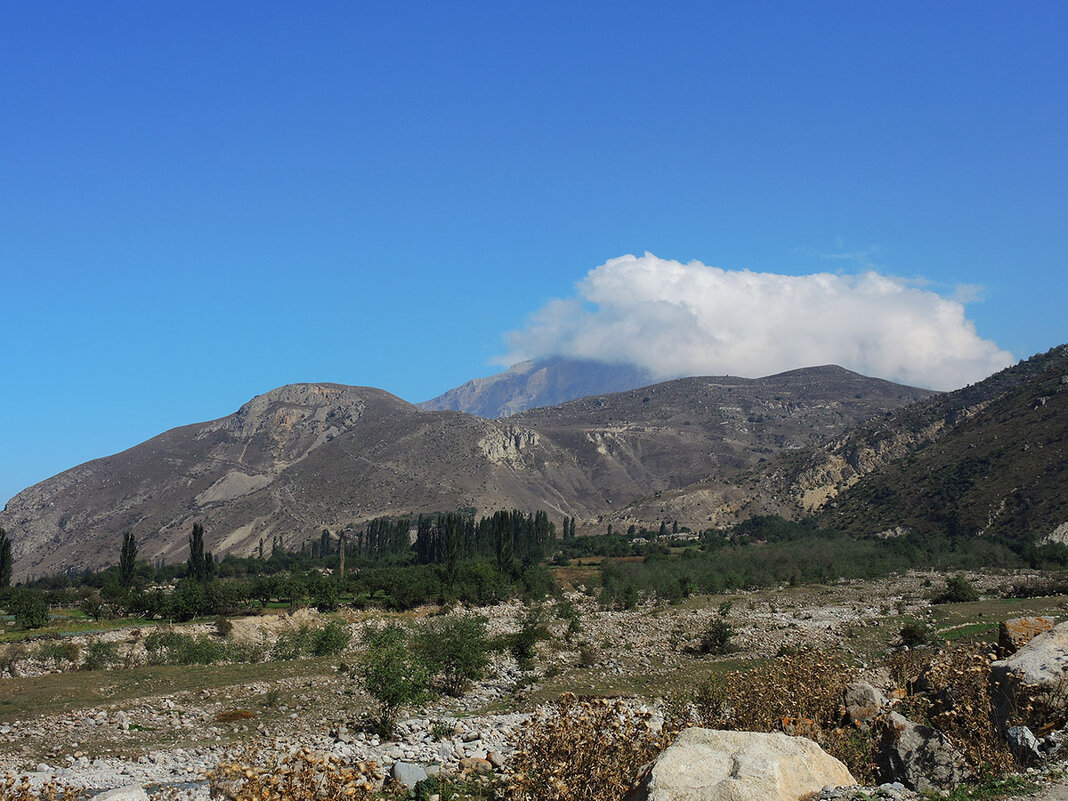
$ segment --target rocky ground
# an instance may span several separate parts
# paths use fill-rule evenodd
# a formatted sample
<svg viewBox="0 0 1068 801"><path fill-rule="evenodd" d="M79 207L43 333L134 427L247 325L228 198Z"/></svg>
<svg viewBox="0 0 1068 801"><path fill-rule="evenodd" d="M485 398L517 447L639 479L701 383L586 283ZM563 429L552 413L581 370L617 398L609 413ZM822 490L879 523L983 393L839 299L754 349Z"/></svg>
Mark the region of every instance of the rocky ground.
<svg viewBox="0 0 1068 801"><path fill-rule="evenodd" d="M487 678L461 699L445 699L402 719L394 742L381 742L363 722L370 703L344 668L358 658L359 632L382 615L349 616L347 624L355 635L348 651L338 657L254 666L175 668L130 667L106 671L61 673L55 664L28 659L12 667L17 675L0 678L0 770L28 776L36 783L52 780L95 791L137 784L159 797L208 798L204 775L223 760L267 761L300 748L335 755L349 762L373 760L387 771L396 763L415 763L458 772L462 760L488 760L495 769L506 769L515 730L534 708L564 691L635 696L637 704L655 703L655 698L686 687L718 664L771 656L783 649L808 645L845 647L861 665L882 651L905 619L929 621L944 633L1023 612L1065 614L1066 598L980 602L966 609L931 606L929 598L942 578L918 573L882 581L767 590L691 599L677 606L649 605L626 611L604 610L586 595L573 591L567 598L578 613L578 632L552 603L543 610L550 637L540 644L534 669L523 674L511 657L498 657ZM710 621L723 617L734 627L737 650L725 657L702 657L692 647ZM239 620L230 636L275 636L288 626L317 624L316 614L303 611L297 617ZM488 616L491 635L514 631L528 609L515 602L479 611ZM83 638L106 637L124 645L129 665L136 664L139 633L124 629ZM977 585L989 594L1026 576L977 576ZM19 705L18 695L51 691L38 706ZM76 682L92 681L97 699L76 693ZM883 797L908 797L888 786Z"/></svg>

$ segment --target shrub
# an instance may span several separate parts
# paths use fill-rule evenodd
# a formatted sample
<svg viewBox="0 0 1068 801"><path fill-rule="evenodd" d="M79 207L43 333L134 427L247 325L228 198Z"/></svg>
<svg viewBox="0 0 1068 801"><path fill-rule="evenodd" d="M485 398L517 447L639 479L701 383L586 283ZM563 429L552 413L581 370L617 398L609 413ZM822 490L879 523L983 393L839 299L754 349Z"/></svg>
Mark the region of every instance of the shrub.
<svg viewBox="0 0 1068 801"><path fill-rule="evenodd" d="M930 626L921 622L909 622L902 626L900 630L900 636L902 644L911 648L930 643L934 637L934 633Z"/></svg>
<svg viewBox="0 0 1068 801"><path fill-rule="evenodd" d="M731 640L734 634L734 629L730 624L720 618L712 621L701 636L698 648L699 652L707 655L728 653L732 649Z"/></svg>
<svg viewBox="0 0 1068 801"><path fill-rule="evenodd" d="M336 622L330 622L326 626L315 631L311 635L310 651L313 655L318 656L336 655L342 652L351 639L351 633L347 627Z"/></svg>
<svg viewBox="0 0 1068 801"><path fill-rule="evenodd" d="M356 673L365 691L374 698L378 705L376 720L380 734L384 739L391 736L398 712L404 706L422 703L429 698L429 674L426 668L410 650L410 631L402 626L390 625L381 629L366 632L364 636L366 650L356 667Z"/></svg>
<svg viewBox="0 0 1068 801"><path fill-rule="evenodd" d="M80 653L80 647L71 640L61 639L43 641L39 644L36 655L40 659L46 661L51 660L57 667L61 667L65 664L71 667L77 663Z"/></svg>
<svg viewBox="0 0 1068 801"><path fill-rule="evenodd" d="M508 650L516 660L522 670L528 669L533 659L537 642L548 637L548 635L542 622L542 608L533 606L526 614L521 623L519 631L509 636L506 641Z"/></svg>
<svg viewBox="0 0 1068 801"><path fill-rule="evenodd" d="M116 643L100 640L94 640L88 645L81 669L86 670L99 670L114 666L120 662Z"/></svg>
<svg viewBox="0 0 1068 801"><path fill-rule="evenodd" d="M964 575L958 575L946 579L946 588L932 599L932 603L960 603L978 600L979 594L970 581Z"/></svg>
<svg viewBox="0 0 1068 801"><path fill-rule="evenodd" d="M230 635L233 629L233 624L228 618L221 616L215 620L214 625L216 635L224 638Z"/></svg>
<svg viewBox="0 0 1068 801"><path fill-rule="evenodd" d="M15 643L4 646L0 645L0 673L8 672L13 676L17 675L18 663L27 657L27 650L25 645L21 643Z"/></svg>
<svg viewBox="0 0 1068 801"><path fill-rule="evenodd" d="M416 646L420 657L430 673L446 694L460 696L469 684L482 678L489 663L490 642L486 634L487 619L481 616L465 617L454 616L430 624L416 636Z"/></svg>
<svg viewBox="0 0 1068 801"><path fill-rule="evenodd" d="M229 652L228 646L209 636L196 636L183 633L168 628L154 631L145 640L144 644L149 664L175 664L180 665L211 664L225 660Z"/></svg>
<svg viewBox="0 0 1068 801"><path fill-rule="evenodd" d="M351 766L342 765L338 757L331 755L319 756L303 750L284 759L280 764L261 767L241 762L221 763L217 769L208 773L210 797L225 797L255 799L322 799L326 801L369 801L375 797L375 790L381 778L376 775L374 764L361 762Z"/></svg>
<svg viewBox="0 0 1068 801"><path fill-rule="evenodd" d="M307 627L302 627L282 632L279 636L271 652L271 661L277 661L290 660L298 658L310 648L311 630Z"/></svg>
<svg viewBox="0 0 1068 801"><path fill-rule="evenodd" d="M558 699L549 713L531 719L518 731L511 780L503 795L506 801L599 801L623 796L638 776L642 767L656 757L670 741L673 734L665 728L657 731L650 724L648 714L635 712L621 700L605 700L579 701L574 695L566 694Z"/></svg>
<svg viewBox="0 0 1068 801"><path fill-rule="evenodd" d="M36 789L32 788L30 779L26 777L17 780L12 774L0 776L0 797L6 801L83 801L88 797L83 789L77 789L50 781Z"/></svg>
<svg viewBox="0 0 1068 801"><path fill-rule="evenodd" d="M16 624L20 627L27 630L40 628L46 625L49 620L48 607L41 593L33 590L23 590L13 594L8 604L8 610L13 616Z"/></svg>

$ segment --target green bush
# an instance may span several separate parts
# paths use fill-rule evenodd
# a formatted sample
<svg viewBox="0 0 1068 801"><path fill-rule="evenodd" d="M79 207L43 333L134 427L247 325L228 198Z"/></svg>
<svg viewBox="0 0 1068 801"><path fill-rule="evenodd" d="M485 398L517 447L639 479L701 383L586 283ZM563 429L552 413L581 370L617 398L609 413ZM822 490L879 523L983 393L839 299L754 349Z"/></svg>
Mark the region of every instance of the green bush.
<svg viewBox="0 0 1068 801"><path fill-rule="evenodd" d="M507 648L518 664L523 671L529 667L533 659L537 642L548 637L548 635L542 622L542 610L538 607L533 607L527 613L521 623L519 631L507 637Z"/></svg>
<svg viewBox="0 0 1068 801"><path fill-rule="evenodd" d="M919 622L909 622L902 626L900 633L901 643L910 648L930 643L934 637L934 633L929 625Z"/></svg>
<svg viewBox="0 0 1068 801"><path fill-rule="evenodd" d="M79 645L70 640L56 639L42 642L38 645L36 657L45 661L52 660L57 666L61 666L65 663L70 666L77 663L80 653Z"/></svg>
<svg viewBox="0 0 1068 801"><path fill-rule="evenodd" d="M429 624L417 635L416 644L418 653L434 680L447 695L460 696L469 684L482 678L489 663L490 641L486 634L487 618L481 616L463 617L452 616Z"/></svg>
<svg viewBox="0 0 1068 801"><path fill-rule="evenodd" d="M971 582L963 574L947 578L945 589L932 600L933 603L958 603L974 601L979 599L979 594Z"/></svg>
<svg viewBox="0 0 1068 801"><path fill-rule="evenodd" d="M347 626L334 622L330 622L326 626L315 631L311 634L310 650L313 655L318 656L337 655L343 651L351 639L351 633Z"/></svg>
<svg viewBox="0 0 1068 801"><path fill-rule="evenodd" d="M311 642L311 630L307 627L302 627L283 632L278 638L271 652L271 661L282 661L296 659L310 650Z"/></svg>
<svg viewBox="0 0 1068 801"><path fill-rule="evenodd" d="M49 620L48 606L41 592L30 590L23 590L13 594L8 603L8 610L13 616L16 624L20 627L27 630L40 628L46 625Z"/></svg>
<svg viewBox="0 0 1068 801"><path fill-rule="evenodd" d="M86 649L85 658L81 666L81 670L99 670L114 666L120 662L116 643L99 640L91 641Z"/></svg>
<svg viewBox="0 0 1068 801"><path fill-rule="evenodd" d="M406 628L394 624L378 630L368 631L364 636L366 650L358 663L355 671L365 691L374 698L378 705L376 720L380 735L384 738L390 737L400 709L404 706L424 703L429 697L429 674L426 668L411 650L411 632Z"/></svg>
<svg viewBox="0 0 1068 801"><path fill-rule="evenodd" d="M179 632L172 629L161 629L153 632L147 637L144 644L148 657L149 664L172 664L179 665L212 664L228 659L229 650L225 644L210 636L196 636Z"/></svg>
<svg viewBox="0 0 1068 801"><path fill-rule="evenodd" d="M707 655L728 653L731 649L731 640L734 634L734 628L724 620L718 619L712 621L701 637L698 648L699 652Z"/></svg>

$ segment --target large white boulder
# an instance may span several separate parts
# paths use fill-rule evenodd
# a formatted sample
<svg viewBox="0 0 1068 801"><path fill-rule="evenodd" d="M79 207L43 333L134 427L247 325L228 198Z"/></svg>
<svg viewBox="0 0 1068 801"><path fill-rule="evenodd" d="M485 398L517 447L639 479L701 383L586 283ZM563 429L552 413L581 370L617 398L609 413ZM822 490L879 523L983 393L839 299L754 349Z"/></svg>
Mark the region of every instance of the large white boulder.
<svg viewBox="0 0 1068 801"><path fill-rule="evenodd" d="M695 727L684 730L675 741L656 761L643 778L641 786L629 797L635 801L795 801L826 786L849 786L857 783L844 764L829 755L816 743L806 738L789 736L784 734L713 730Z"/></svg>
<svg viewBox="0 0 1068 801"><path fill-rule="evenodd" d="M991 666L991 681L997 716L1002 724L1020 721L1041 726L1051 721L1042 718L1051 715L1058 715L1068 708L1068 623L1062 623L1035 637L1006 659L993 662Z"/></svg>

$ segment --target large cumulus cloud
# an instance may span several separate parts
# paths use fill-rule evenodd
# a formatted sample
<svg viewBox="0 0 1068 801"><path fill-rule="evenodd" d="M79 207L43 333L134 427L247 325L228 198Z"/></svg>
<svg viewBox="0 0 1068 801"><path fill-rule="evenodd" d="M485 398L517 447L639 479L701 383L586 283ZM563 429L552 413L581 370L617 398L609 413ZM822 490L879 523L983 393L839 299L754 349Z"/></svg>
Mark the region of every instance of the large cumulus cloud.
<svg viewBox="0 0 1068 801"><path fill-rule="evenodd" d="M511 363L525 359L557 356L636 364L661 377L726 374L755 377L800 367L833 363L869 375L937 389L952 389L976 381L1013 362L1013 355L977 335L962 303L901 279L870 271L857 275L819 274L796 276L717 268L694 261L686 264L646 255L614 258L589 272L576 286L576 297L550 301L532 316L525 327L505 335L510 351L501 361Z"/></svg>

